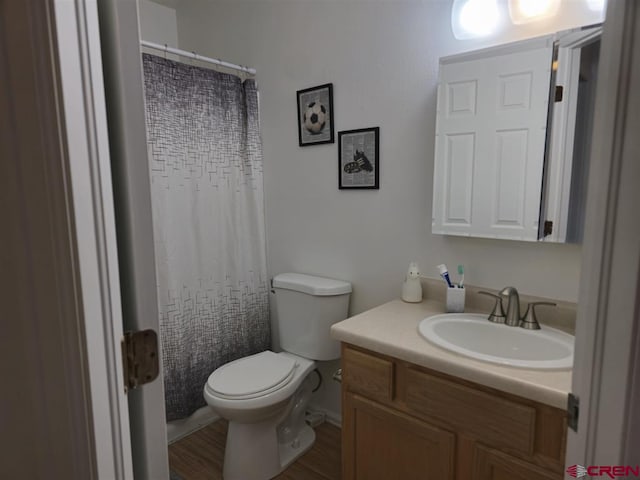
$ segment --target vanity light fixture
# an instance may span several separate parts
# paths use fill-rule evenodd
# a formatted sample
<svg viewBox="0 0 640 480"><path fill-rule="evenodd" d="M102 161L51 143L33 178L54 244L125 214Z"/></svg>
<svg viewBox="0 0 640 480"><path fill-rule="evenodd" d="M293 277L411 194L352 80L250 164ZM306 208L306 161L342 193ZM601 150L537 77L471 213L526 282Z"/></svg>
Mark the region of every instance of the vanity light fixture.
<svg viewBox="0 0 640 480"><path fill-rule="evenodd" d="M500 11L498 7L497 0L454 0L452 8L451 22L454 35L457 39L469 39L487 36L495 32L500 20Z"/></svg>
<svg viewBox="0 0 640 480"><path fill-rule="evenodd" d="M508 4L509 8L509 12L512 22L517 25L532 22L553 16L558 12L561 0L509 0Z"/></svg>

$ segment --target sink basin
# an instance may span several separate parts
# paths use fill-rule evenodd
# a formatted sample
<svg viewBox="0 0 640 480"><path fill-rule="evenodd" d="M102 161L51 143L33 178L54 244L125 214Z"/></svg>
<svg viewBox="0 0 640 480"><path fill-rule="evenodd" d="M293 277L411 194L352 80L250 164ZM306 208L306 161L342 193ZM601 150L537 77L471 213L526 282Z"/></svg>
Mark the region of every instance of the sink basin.
<svg viewBox="0 0 640 480"><path fill-rule="evenodd" d="M539 369L571 369L573 365L574 337L558 330L543 326L541 330L528 330L518 327L510 327L503 324L496 324L488 321L486 314L458 314L454 313L437 315L426 318L419 323L419 332L428 341L440 347L471 358L512 367Z"/></svg>

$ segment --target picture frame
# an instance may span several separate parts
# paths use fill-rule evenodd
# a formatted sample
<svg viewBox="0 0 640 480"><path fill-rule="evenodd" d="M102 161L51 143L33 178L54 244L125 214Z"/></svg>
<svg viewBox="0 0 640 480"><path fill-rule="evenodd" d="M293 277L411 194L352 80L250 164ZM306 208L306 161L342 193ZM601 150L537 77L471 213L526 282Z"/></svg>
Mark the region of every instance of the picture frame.
<svg viewBox="0 0 640 480"><path fill-rule="evenodd" d="M297 91L298 130L299 144L300 147L330 143L334 143L334 130L333 85L332 83L325 84Z"/></svg>
<svg viewBox="0 0 640 480"><path fill-rule="evenodd" d="M338 132L339 156L339 189L379 189L379 126L361 129Z"/></svg>

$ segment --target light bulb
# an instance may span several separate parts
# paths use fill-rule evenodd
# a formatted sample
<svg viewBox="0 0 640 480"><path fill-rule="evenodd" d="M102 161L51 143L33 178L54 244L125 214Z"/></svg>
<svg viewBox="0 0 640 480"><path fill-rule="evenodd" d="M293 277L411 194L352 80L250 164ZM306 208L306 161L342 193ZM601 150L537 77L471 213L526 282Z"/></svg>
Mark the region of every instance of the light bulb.
<svg viewBox="0 0 640 480"><path fill-rule="evenodd" d="M543 15L551 6L552 0L519 0L519 8L521 13L525 16L530 17L534 17Z"/></svg>
<svg viewBox="0 0 640 480"><path fill-rule="evenodd" d="M514 24L521 24L549 17L557 13L560 5L560 0L509 0L509 11L511 19Z"/></svg>
<svg viewBox="0 0 640 480"><path fill-rule="evenodd" d="M464 39L480 37L489 35L495 31L499 21L500 14L496 0L455 0L452 10L452 26L454 34L458 39Z"/></svg>

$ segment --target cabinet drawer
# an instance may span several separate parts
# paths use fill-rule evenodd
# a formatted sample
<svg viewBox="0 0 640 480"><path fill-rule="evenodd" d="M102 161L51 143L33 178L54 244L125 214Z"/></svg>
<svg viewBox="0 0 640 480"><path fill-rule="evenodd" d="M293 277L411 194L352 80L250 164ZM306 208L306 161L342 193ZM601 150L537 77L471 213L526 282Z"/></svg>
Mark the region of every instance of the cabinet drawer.
<svg viewBox="0 0 640 480"><path fill-rule="evenodd" d="M518 451L528 455L533 455L536 417L536 409L530 406L519 404L510 400L443 379L414 368L407 368L406 399L407 409L416 416L439 419L460 431L480 439L486 444Z"/></svg>
<svg viewBox="0 0 640 480"><path fill-rule="evenodd" d="M392 361L374 356L368 354L348 347L343 348L343 380L345 388L351 392L358 393L368 398L379 401L386 402L391 402L393 399L393 379L394 365Z"/></svg>

